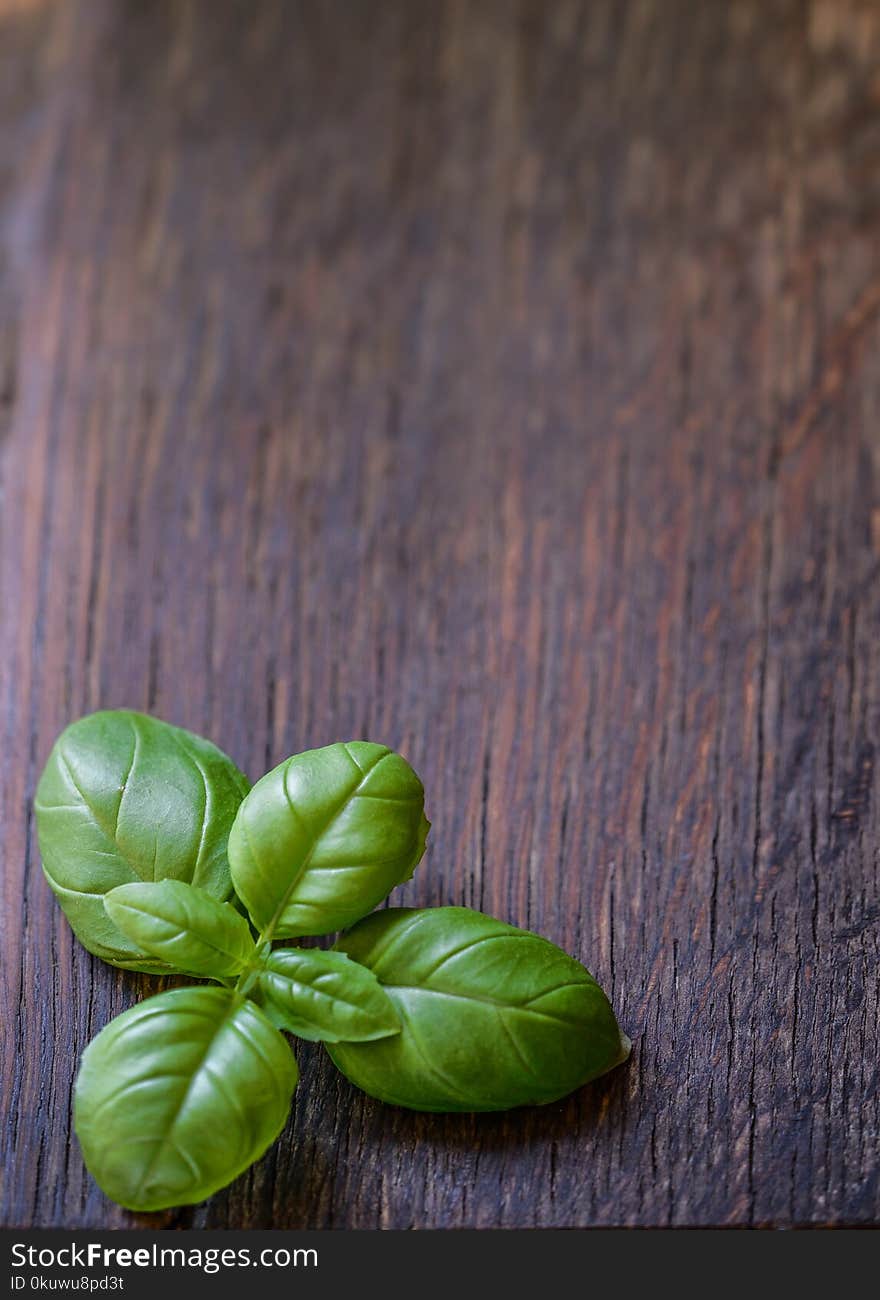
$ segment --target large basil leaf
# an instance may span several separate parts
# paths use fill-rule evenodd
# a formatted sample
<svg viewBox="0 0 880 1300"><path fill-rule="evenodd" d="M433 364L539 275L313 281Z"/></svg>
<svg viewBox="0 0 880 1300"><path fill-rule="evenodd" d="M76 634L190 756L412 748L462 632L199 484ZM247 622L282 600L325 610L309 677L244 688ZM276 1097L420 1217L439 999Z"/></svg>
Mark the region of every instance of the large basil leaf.
<svg viewBox="0 0 880 1300"><path fill-rule="evenodd" d="M400 1022L394 1005L372 972L354 962L341 952L287 948L275 950L269 956L254 991L270 1020L279 1027L306 1039L329 1041L358 1041L382 1038L400 1032Z"/></svg>
<svg viewBox="0 0 880 1300"><path fill-rule="evenodd" d="M221 901L232 894L226 851L229 829L248 786L247 779L219 749L205 739L149 716L129 711L101 711L74 722L57 738L36 791L35 809L44 872L79 940L92 952L115 965L137 970L168 972L168 963L149 957L117 928L104 908L103 895L116 886L140 880L179 879L198 886Z"/></svg>
<svg viewBox="0 0 880 1300"><path fill-rule="evenodd" d="M105 895L104 906L114 924L139 949L187 973L217 977L237 975L256 952L247 920L228 903L219 902L204 891L181 881L167 879L159 882L138 882L119 886Z"/></svg>
<svg viewBox="0 0 880 1300"><path fill-rule="evenodd" d="M108 1196L132 1210L149 1211L201 1201L235 1178L273 1143L285 1123L299 1072L288 1044L254 1004L226 989L202 987L176 989L149 999L115 1018L85 1050L75 1088L74 1120L87 1167Z"/></svg>
<svg viewBox="0 0 880 1300"><path fill-rule="evenodd" d="M385 747L365 742L339 743L293 756L258 781L241 804L230 833L228 851L234 886L256 926L269 938L327 934L349 925L373 909L398 884L410 877L423 853L429 825L423 814L423 785L405 760Z"/></svg>
<svg viewBox="0 0 880 1300"><path fill-rule="evenodd" d="M600 986L580 964L545 939L469 909L448 907L423 910L393 909L370 915L335 945L372 970L396 1006L403 1026L401 1034L371 1043L338 1043L327 1048L334 1062L354 1084L380 1100L422 1111L486 1111L554 1101L625 1060L631 1049Z"/></svg>

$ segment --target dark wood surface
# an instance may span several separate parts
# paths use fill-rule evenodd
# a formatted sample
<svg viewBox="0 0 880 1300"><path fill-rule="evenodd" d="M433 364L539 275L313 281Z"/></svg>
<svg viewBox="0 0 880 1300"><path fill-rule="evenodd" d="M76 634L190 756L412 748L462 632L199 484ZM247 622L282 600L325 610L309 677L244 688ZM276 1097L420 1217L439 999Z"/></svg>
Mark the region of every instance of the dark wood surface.
<svg viewBox="0 0 880 1300"><path fill-rule="evenodd" d="M0 0L0 291L2 871L4 1223L20 1225L360 1227L872 1223L880 1210L878 1064L878 774L880 716L880 8L870 0L665 0L271 3ZM607 987L635 1046L630 1065L556 1106L495 1117L418 1116L361 1097L307 1044L292 1122L263 1162L203 1207L139 1219L108 1203L85 1173L69 1124L77 1054L110 1017L157 986L94 961L73 940L41 876L31 813L35 780L56 734L71 718L105 705L142 708L213 737L254 777L294 750L364 736L400 747L424 777L433 827L429 856L395 902L472 904L544 933L581 958Z"/></svg>

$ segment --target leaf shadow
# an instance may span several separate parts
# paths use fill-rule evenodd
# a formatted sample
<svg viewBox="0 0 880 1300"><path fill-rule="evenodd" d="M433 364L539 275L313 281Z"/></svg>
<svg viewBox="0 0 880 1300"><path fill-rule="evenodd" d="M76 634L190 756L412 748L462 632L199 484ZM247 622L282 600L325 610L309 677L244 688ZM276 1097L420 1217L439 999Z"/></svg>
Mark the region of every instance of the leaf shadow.
<svg viewBox="0 0 880 1300"><path fill-rule="evenodd" d="M627 1062L557 1102L523 1107L501 1112L424 1113L391 1106L368 1098L364 1100L364 1121L374 1126L379 1137L394 1147L415 1148L430 1144L440 1148L470 1150L477 1146L486 1151L523 1151L533 1147L543 1147L563 1139L570 1141L587 1136L607 1124L619 1123L629 1095L630 1058Z"/></svg>

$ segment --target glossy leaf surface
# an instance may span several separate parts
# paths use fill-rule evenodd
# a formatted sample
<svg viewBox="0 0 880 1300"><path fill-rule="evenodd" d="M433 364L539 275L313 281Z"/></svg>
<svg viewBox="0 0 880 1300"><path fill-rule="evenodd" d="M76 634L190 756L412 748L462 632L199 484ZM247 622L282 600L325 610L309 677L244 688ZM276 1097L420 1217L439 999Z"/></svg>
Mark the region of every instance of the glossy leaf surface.
<svg viewBox="0 0 880 1300"><path fill-rule="evenodd" d="M204 891L182 881L164 880L159 882L136 882L116 887L105 896L104 905L113 923L136 947L181 971L198 975L226 977L238 974L256 951L246 919L228 903L219 902Z"/></svg>
<svg viewBox="0 0 880 1300"><path fill-rule="evenodd" d="M424 816L422 783L405 760L385 747L364 741L335 744L293 756L258 781L241 805L229 836L229 861L235 888L256 926L274 938L324 934L343 928L369 912L398 884L410 877L423 853L428 826Z"/></svg>
<svg viewBox="0 0 880 1300"><path fill-rule="evenodd" d="M222 901L232 892L226 852L228 832L249 783L228 757L207 740L144 714L121 710L94 713L71 724L57 739L38 784L35 806L43 870L76 935L87 949L113 964L131 969L165 972L168 965L146 955L117 928L104 908L104 895L116 886L141 880L177 879L192 883Z"/></svg>
<svg viewBox="0 0 880 1300"><path fill-rule="evenodd" d="M253 1003L218 987L178 988L151 998L114 1019L85 1050L75 1088L74 1122L87 1167L108 1196L132 1210L149 1211L201 1201L235 1178L265 1151L284 1127L299 1071L287 1042Z"/></svg>
<svg viewBox="0 0 880 1300"><path fill-rule="evenodd" d="M364 1041L386 1037L400 1031L400 1022L394 1005L372 972L351 960L341 952L290 948L276 950L270 955L258 982L256 994L267 1015L277 1026L306 1039L329 1041Z"/></svg>
<svg viewBox="0 0 880 1300"><path fill-rule="evenodd" d="M328 1047L333 1061L354 1084L380 1100L422 1111L488 1111L556 1100L626 1059L631 1045L621 1033L605 994L584 967L547 940L466 908L447 907L422 910L390 909L368 916L335 945L374 972L397 1008L403 1027L400 1035L371 1043L341 1043Z"/></svg>

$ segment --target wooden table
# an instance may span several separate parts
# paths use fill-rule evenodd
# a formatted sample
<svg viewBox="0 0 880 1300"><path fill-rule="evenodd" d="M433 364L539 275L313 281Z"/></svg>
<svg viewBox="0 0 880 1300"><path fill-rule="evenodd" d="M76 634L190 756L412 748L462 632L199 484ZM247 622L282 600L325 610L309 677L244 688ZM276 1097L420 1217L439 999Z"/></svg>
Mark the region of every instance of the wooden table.
<svg viewBox="0 0 880 1300"><path fill-rule="evenodd" d="M372 0L272 3L0 0L0 415L2 498L3 1135L6 1224L330 1227L859 1224L878 1220L878 745L880 738L880 8L870 0L595 0ZM84 1171L69 1120L75 1058L110 1017L157 987L92 960L73 940L41 875L31 812L35 781L55 735L74 716L114 705L145 709L217 739L254 778L294 750L359 736L399 746L424 777L433 829L427 860L395 902L471 904L543 933L580 957L606 986L635 1045L630 1065L555 1106L491 1117L419 1116L370 1102L339 1078L318 1046L298 1048L303 1076L289 1128L260 1165L202 1207L137 1219L107 1202Z"/></svg>

